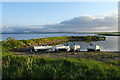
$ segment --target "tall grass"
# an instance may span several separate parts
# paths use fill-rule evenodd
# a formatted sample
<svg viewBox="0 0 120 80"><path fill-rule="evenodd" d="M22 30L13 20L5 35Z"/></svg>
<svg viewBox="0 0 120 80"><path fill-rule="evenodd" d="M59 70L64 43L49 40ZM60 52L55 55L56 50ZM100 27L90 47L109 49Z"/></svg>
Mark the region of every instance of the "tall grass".
<svg viewBox="0 0 120 80"><path fill-rule="evenodd" d="M120 68L117 67L113 65L109 66L106 64L101 63L96 61L83 59L81 58L60 58L58 59L42 58L32 56L28 57L23 56L9 55L3 57L3 63L2 65L3 69L2 73L3 78L32 78L30 79L38 78L43 79L47 78L56 80L57 79L76 79L83 79L87 80L96 79L103 79L116 80L120 79Z"/></svg>

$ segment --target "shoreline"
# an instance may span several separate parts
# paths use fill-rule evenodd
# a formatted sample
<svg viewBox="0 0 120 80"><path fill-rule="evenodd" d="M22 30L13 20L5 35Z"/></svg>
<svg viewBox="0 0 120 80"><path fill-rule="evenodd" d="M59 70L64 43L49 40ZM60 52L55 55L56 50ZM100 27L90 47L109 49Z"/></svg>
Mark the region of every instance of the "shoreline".
<svg viewBox="0 0 120 80"><path fill-rule="evenodd" d="M23 48L23 50L26 49L24 50L29 50L30 47L30 50L32 46L39 45L53 45L51 46L58 45L59 44L68 42L73 41L82 41L86 42L97 41L103 41L107 38L105 37L96 36L92 36L88 35L90 36L67 36L55 37L41 38L36 39L22 40L16 40L16 39L11 37L7 38L7 41L1 41L3 48L4 46L3 50L7 51L12 50L19 49L17 50L21 49L22 50L21 48Z"/></svg>
<svg viewBox="0 0 120 80"><path fill-rule="evenodd" d="M68 52L64 51L52 52L44 52L38 51L40 52L17 52L13 53L14 55L25 56L30 56L28 57L32 56L36 57L49 58L58 58L56 59L61 58L81 58L88 59L92 59L96 61L109 61L120 60L119 56L120 58L119 52L89 52L85 51L77 52Z"/></svg>

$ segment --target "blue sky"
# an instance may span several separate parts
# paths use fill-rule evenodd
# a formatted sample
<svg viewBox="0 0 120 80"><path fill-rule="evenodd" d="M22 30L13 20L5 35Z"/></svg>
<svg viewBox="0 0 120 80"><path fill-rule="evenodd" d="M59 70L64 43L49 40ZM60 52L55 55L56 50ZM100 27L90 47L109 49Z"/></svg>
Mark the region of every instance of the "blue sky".
<svg viewBox="0 0 120 80"><path fill-rule="evenodd" d="M2 10L3 16L3 25L7 26L12 25L21 25L19 26L26 25L36 25L53 24L58 23L62 21L71 19L72 18L81 16L86 15L98 15L105 14L117 11L118 8L117 7L118 5L116 1L116 3L110 2L79 2L10 2L6 3L3 3L2 6L3 12Z"/></svg>
<svg viewBox="0 0 120 80"><path fill-rule="evenodd" d="M110 31L118 31L118 3L116 2L3 2L2 7L2 20L3 24L2 31L5 32L45 32L90 32L95 31L93 32L98 32L105 31L103 32Z"/></svg>

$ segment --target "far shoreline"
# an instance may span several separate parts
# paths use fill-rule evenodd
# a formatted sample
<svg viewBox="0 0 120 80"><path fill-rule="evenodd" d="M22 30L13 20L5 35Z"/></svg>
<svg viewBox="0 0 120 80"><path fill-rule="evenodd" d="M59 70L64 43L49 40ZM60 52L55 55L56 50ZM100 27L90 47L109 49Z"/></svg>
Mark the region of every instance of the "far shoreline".
<svg viewBox="0 0 120 80"><path fill-rule="evenodd" d="M112 33L120 33L120 32L35 32L23 33L25 32L21 33L17 33L15 32L11 33L3 32L4 33L0 33L1 34L48 34L61 33L72 33L85 34L90 34L88 33L93 34L102 34L105 33L103 34L107 33L111 34Z"/></svg>

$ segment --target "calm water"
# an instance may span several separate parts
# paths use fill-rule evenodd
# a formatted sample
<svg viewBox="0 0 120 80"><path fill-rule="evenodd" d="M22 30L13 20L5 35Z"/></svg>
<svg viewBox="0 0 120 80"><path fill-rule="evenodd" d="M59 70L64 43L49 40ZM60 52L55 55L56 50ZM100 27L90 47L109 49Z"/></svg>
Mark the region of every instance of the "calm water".
<svg viewBox="0 0 120 80"><path fill-rule="evenodd" d="M4 40L8 37L13 37L18 40L25 39L30 39L34 38L34 39L38 38L51 37L66 36L82 36L93 35L97 35L95 34L85 34L71 33L73 34L69 33L64 34L66 33L64 33L60 34L62 33L58 34L4 34L2 35L2 39L0 40ZM96 44L100 46L101 51L118 51L118 36L106 36L106 41L99 41L95 42ZM76 41L78 42L68 42L68 44L74 44L75 43L81 46L81 51L86 51L87 49L87 47L88 43L84 42Z"/></svg>
<svg viewBox="0 0 120 80"><path fill-rule="evenodd" d="M100 50L103 51L118 51L118 36L106 36L106 40L104 41L99 41L93 42L96 44L100 46ZM80 47L81 51L87 51L87 47L88 43L86 42L76 41L78 42L68 42L69 45L71 45L75 43L76 44L80 45L81 47L81 49Z"/></svg>
<svg viewBox="0 0 120 80"><path fill-rule="evenodd" d="M6 40L7 37L12 37L18 40L25 39L25 40L30 39L44 38L47 37L52 37L65 36L83 36L92 35L96 35L94 34L85 34L71 33L61 33L57 34L2 34L2 40Z"/></svg>

